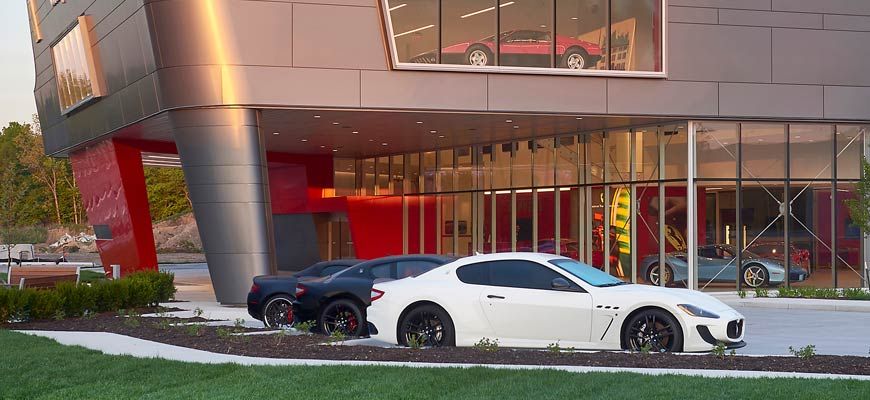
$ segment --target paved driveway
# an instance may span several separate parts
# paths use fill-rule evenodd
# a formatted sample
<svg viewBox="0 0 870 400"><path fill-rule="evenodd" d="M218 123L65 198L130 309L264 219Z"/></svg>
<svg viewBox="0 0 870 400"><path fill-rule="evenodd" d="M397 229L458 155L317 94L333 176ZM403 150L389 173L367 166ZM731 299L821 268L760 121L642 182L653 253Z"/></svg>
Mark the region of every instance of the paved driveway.
<svg viewBox="0 0 870 400"><path fill-rule="evenodd" d="M798 348L811 344L816 345L816 354L850 355L870 356L870 313L782 309L747 307L735 307L746 317L747 323L745 340L749 344L738 352L742 354L775 355L789 355L788 346Z"/></svg>

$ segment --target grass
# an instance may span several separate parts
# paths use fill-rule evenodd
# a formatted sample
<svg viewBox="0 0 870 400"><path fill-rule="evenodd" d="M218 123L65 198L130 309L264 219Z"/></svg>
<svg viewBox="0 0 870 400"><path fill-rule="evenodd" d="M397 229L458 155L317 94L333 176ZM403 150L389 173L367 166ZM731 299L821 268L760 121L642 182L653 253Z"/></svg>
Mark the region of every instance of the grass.
<svg viewBox="0 0 870 400"><path fill-rule="evenodd" d="M514 371L479 368L467 369L419 369L395 367L283 367L193 364L153 359L138 359L127 356L111 356L82 348L62 346L51 340L0 330L0 398L148 398L157 399L182 398L237 399L241 398L370 399L436 399L615 398L671 399L678 398L727 399L849 399L870 398L870 382L823 380L775 379L714 379L672 376L651 376L623 373L600 373L580 374L542 370Z"/></svg>

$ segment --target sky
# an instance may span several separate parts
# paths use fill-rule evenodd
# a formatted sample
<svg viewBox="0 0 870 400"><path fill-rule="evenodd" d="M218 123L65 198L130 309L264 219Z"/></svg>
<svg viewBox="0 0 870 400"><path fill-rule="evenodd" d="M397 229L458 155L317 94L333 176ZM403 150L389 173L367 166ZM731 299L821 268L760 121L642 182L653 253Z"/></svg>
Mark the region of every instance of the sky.
<svg viewBox="0 0 870 400"><path fill-rule="evenodd" d="M29 123L36 112L36 107L33 94L35 75L28 17L26 8L27 2L23 0L0 0L0 126L7 126L9 122L16 121Z"/></svg>

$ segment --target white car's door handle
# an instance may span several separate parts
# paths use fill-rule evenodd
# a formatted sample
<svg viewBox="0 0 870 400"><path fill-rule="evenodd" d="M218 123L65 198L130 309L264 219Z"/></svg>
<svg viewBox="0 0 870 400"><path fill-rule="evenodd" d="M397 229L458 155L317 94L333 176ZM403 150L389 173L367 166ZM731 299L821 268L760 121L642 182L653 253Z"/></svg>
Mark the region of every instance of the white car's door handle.
<svg viewBox="0 0 870 400"><path fill-rule="evenodd" d="M488 295L487 298L492 299L505 299L505 297L504 296L492 295Z"/></svg>

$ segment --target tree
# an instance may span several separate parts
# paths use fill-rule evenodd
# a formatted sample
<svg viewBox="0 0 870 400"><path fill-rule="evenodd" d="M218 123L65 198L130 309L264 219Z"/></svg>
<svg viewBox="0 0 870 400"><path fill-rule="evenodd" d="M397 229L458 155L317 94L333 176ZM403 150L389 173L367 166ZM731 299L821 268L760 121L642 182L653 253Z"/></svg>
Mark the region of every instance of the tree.
<svg viewBox="0 0 870 400"><path fill-rule="evenodd" d="M187 187L182 170L177 168L145 167L145 178L148 191L148 198L151 215L153 221L160 221L192 210L192 205Z"/></svg>
<svg viewBox="0 0 870 400"><path fill-rule="evenodd" d="M854 193L856 197L845 202L849 210L852 221L856 225L866 234L870 233L870 162L863 158L862 163L862 172L860 181L856 185Z"/></svg>
<svg viewBox="0 0 870 400"><path fill-rule="evenodd" d="M62 225L64 221L61 215L61 204L59 194L59 189L65 177L69 172L67 166L68 161L46 156L44 152L43 139L38 124L38 120L34 119L34 125L25 125L26 129L19 135L15 139L19 153L18 158L20 163L29 170L31 176L44 186L51 193L55 221L58 225Z"/></svg>

